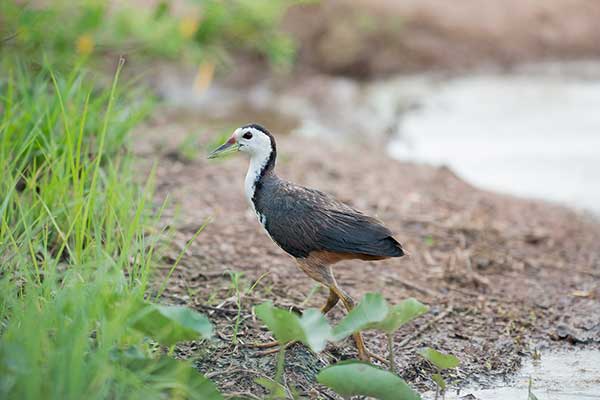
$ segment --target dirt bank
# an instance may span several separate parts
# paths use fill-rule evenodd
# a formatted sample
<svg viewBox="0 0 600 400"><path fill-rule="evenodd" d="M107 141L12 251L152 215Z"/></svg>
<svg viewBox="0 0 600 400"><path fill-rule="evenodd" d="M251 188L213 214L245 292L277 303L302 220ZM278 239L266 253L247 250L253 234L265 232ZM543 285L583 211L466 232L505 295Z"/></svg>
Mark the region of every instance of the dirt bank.
<svg viewBox="0 0 600 400"><path fill-rule="evenodd" d="M600 3L594 0L512 0L496 1L469 0L458 2L445 2L437 0L359 0L355 1L329 0L292 9L285 25L301 43L300 62L321 71L362 77L435 68L460 69L493 65L508 66L526 61L553 60L598 57L600 53Z"/></svg>
<svg viewBox="0 0 600 400"><path fill-rule="evenodd" d="M600 346L600 286L600 225L559 206L489 193L470 186L447 169L397 162L382 156L381 149L345 145L277 135L279 152L278 173L285 178L329 192L351 205L382 218L412 255L406 258L374 263L348 261L336 267L337 280L357 299L370 290L382 292L393 304L411 295L431 306L431 313L399 331L395 338L400 374L418 388L430 387L427 365L414 354L423 345L460 355L462 365L451 375L454 386L469 381L485 382L513 371L534 348ZM194 359L198 368L212 378L225 392L262 395L262 389L252 381L258 376L273 376L274 356L256 357L256 350L246 344L267 340L267 334L252 314L251 307L269 298L281 306L318 307L326 301L326 290L320 290L307 297L314 285L264 233L248 208L242 190L247 161L241 155L213 163L202 156L188 162L179 150L189 130L205 132L200 143L204 146L217 129L204 127L197 120L190 124L178 115L162 109L148 125L139 129L135 149L145 160L139 167L145 171L157 156L157 204L169 197L165 218L175 229L175 243L161 263L165 274L185 243L208 218L214 219L190 247L172 277L164 298L169 302L189 305L207 314L217 327L217 338L211 343L192 343L178 347L179 356ZM338 345L330 345L322 354L313 355L302 346L294 346L287 355L287 379L312 396L338 398L314 383L314 376L322 366L356 355L350 341ZM237 345L232 340L237 311L236 298L228 271L244 272L242 284L247 287L261 278L252 292L243 297ZM385 356L385 340L380 334L366 334L370 350ZM344 315L338 306L329 317L333 321Z"/></svg>

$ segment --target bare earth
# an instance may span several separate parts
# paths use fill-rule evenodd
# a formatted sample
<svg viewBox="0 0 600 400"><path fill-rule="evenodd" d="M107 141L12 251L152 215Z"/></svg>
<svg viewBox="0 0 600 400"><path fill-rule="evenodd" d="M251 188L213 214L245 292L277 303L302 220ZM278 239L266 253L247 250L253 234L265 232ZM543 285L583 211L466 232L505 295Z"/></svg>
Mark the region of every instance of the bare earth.
<svg viewBox="0 0 600 400"><path fill-rule="evenodd" d="M431 388L430 369L415 353L420 347L428 346L460 356L461 366L447 376L455 388L468 382L488 383L515 370L523 357L529 357L534 349L572 348L586 346L600 347L600 225L589 218L558 206L485 192L469 185L447 169L397 162L382 156L383 150L277 135L279 155L277 170L281 177L331 193L339 199L385 221L411 255L403 258L378 262L346 261L335 266L337 281L358 300L367 292L380 291L392 304L411 296L431 306L430 313L396 332L395 345L400 375L420 390ZM210 342L189 343L178 347L178 356L194 360L196 367L216 382L224 392L260 398L266 393L253 380L259 376L274 376L275 355L259 357L249 344L270 340L269 335L252 313L252 307L270 298L278 306L319 307L325 302L327 290L319 290L308 296L315 284L267 237L248 208L242 187L248 161L241 155L217 162L204 160L205 146L196 159L188 162L178 150L189 128L173 113L165 109L138 132L135 150L144 160L139 167L145 174L157 159L157 208L168 196L169 202L163 217L174 229L174 243L161 262L160 272L165 276L185 244L207 219L213 220L187 250L172 276L164 297L167 302L188 305L206 314L216 326L216 338ZM299 344L288 350L286 360L286 380L314 398L339 398L315 382L315 374L326 365L357 356L353 345L349 340L315 355ZM233 334L238 308L228 272L243 272L242 286L246 288L259 281L251 292L242 296L238 343L234 345ZM367 332L366 339L369 350L386 357L386 339L380 334ZM328 315L332 322L344 315L339 305ZM201 140L204 147L211 134L207 132Z"/></svg>
<svg viewBox="0 0 600 400"><path fill-rule="evenodd" d="M489 65L510 66L527 61L584 59L600 55L600 23L600 3L595 0L463 0L459 2L432 0L328 0L295 8L289 14L286 26L301 43L301 63L325 72L367 77L377 75L436 68L460 70Z"/></svg>

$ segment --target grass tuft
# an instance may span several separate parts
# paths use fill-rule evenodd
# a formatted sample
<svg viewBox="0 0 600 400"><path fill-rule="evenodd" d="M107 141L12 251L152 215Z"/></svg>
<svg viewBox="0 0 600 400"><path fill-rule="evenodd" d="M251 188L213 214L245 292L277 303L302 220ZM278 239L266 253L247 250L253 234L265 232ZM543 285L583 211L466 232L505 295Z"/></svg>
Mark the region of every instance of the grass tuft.
<svg viewBox="0 0 600 400"><path fill-rule="evenodd" d="M127 150L127 133L150 111L151 103L137 101L135 92L119 90L118 81L121 63L111 88L98 87L85 72L77 71L67 76L56 75L44 68L33 75L30 68L15 63L7 67L6 78L0 83L0 273L0 398L45 399L158 398L166 394L199 399L200 393L215 393L212 384L193 371L188 364L158 356L145 332L139 329L140 321L152 306L144 297L152 271L152 254L158 238L144 233L156 230L157 217L151 213L152 179L142 188L135 180L131 154ZM190 313L178 314L165 310L166 317L179 319L181 325L195 319L194 329L199 329L199 317ZM180 332L190 335L193 331L179 327L179 331L163 331L165 337L174 338ZM207 320L202 329L209 329ZM178 326L174 321L166 326Z"/></svg>

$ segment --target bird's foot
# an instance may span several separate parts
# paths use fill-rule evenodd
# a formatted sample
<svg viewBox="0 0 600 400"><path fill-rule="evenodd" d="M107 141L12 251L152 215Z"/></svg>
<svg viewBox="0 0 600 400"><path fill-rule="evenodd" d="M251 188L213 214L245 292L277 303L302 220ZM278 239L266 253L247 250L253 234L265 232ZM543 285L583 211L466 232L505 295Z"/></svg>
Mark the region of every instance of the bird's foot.
<svg viewBox="0 0 600 400"><path fill-rule="evenodd" d="M358 358L363 361L371 363L371 358L375 359L387 365L388 361L384 358L368 350L365 344L361 334L358 332L353 335L354 340L356 344L358 352Z"/></svg>

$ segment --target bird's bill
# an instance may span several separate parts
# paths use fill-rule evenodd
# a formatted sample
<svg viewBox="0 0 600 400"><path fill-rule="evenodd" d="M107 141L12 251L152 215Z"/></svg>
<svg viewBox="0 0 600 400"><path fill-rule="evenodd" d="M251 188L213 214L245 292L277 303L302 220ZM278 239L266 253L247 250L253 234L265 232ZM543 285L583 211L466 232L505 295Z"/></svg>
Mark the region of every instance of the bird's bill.
<svg viewBox="0 0 600 400"><path fill-rule="evenodd" d="M235 152L239 150L239 145L233 137L227 141L223 144L211 152L208 156L209 159L213 159Z"/></svg>

